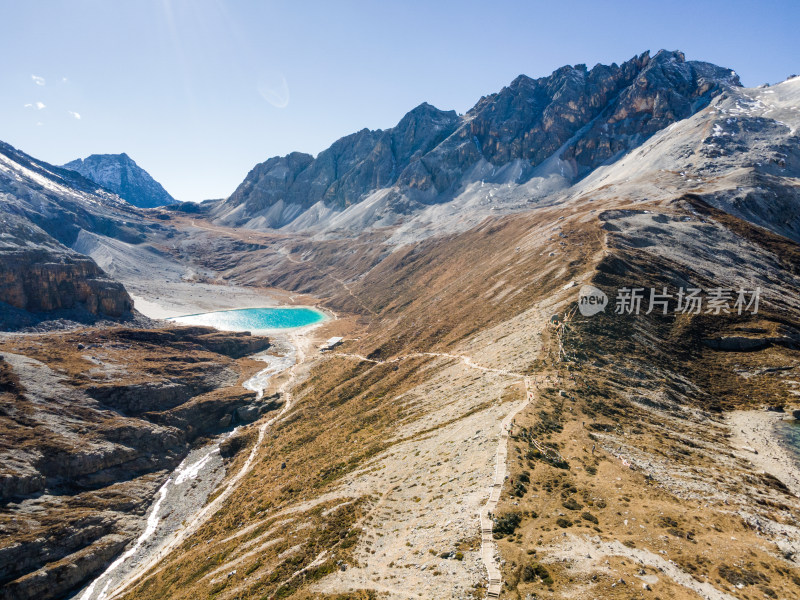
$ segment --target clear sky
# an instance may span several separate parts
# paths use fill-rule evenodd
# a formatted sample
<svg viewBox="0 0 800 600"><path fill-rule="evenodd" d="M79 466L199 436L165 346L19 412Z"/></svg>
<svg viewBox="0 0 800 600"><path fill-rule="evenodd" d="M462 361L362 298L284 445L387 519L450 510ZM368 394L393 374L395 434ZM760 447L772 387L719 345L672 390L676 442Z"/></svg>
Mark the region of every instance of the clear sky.
<svg viewBox="0 0 800 600"><path fill-rule="evenodd" d="M735 69L745 85L772 84L800 71L800 0L718 1L493 1L357 1L112 0L34 1L0 0L0 139L56 165L94 153L126 152L181 201L228 196L253 166L271 156L298 150L316 154L340 137L363 128L391 128L409 110L425 100L443 109L467 110L483 95L498 91L520 73L540 77L565 64L622 62L645 50L681 49L689 59L704 60Z"/></svg>

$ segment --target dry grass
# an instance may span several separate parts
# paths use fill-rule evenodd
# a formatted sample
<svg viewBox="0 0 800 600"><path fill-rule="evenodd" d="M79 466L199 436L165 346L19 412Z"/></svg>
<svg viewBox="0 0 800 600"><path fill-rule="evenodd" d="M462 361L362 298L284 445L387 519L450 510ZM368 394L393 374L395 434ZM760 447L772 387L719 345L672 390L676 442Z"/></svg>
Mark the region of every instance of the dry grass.
<svg viewBox="0 0 800 600"><path fill-rule="evenodd" d="M319 364L294 391L298 406L270 431L255 466L220 512L128 596L139 598L192 598L210 596L251 598L288 597L304 585L314 582L342 564L353 564L352 549L361 534L356 524L374 500L370 496L319 502L315 501L345 476L388 447L393 424L407 416L404 405L391 402L388 394L398 394L420 382L419 368L429 361L419 359L395 365L377 365L352 361L328 360ZM223 585L214 577L202 577L212 566L239 559L251 540L268 533L261 541L282 540L264 548L250 559L244 559ZM256 524L256 528L244 535L237 535L244 526ZM288 520L275 528L273 523Z"/></svg>
<svg viewBox="0 0 800 600"><path fill-rule="evenodd" d="M697 598L699 593L686 587L694 580L737 598L799 598L800 577L779 531L794 525L800 516L800 501L772 476L755 472L750 464L733 456L729 433L719 414L726 410L782 404L791 400L785 379L775 365L800 366L800 353L790 346L773 345L756 352L726 352L713 350L702 343L704 339L726 335L774 336L797 315L789 315L780 307L766 305L757 316L629 316L606 314L573 321L566 339L572 362L558 363L551 343L549 383L540 388L537 405L517 417L509 456L515 457L499 515L519 514L520 525L498 542L506 563L506 597L560 598L565 593L578 598ZM629 285L632 279L644 287L671 285L675 266L648 252L616 247L600 262L594 282L607 290ZM730 228L780 248L792 245L726 216ZM557 450L566 462L557 466L545 459L532 443L534 439ZM676 573L663 572L662 558L674 562ZM714 284L693 273L696 282Z"/></svg>

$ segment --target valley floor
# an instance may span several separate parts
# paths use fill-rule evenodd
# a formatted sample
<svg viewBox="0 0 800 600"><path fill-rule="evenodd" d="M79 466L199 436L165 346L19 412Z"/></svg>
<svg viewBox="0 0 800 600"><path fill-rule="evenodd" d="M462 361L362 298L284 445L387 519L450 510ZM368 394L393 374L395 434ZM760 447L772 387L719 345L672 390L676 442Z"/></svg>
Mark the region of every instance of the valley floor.
<svg viewBox="0 0 800 600"><path fill-rule="evenodd" d="M561 311L581 281L591 281L592 241L564 224L557 250L565 255L551 259L553 241L521 221L519 239L496 247L497 274L479 275L475 298L460 272L470 270L470 238L441 253L462 263L443 267L441 279L407 291L416 281L377 282L373 289L282 250L289 267L323 282L362 315L329 322L315 335L344 335L346 343L328 354L311 353L296 371L292 408L277 422L229 501L185 543L128 589L125 599L186 598L406 598L627 599L721 600L800 597L796 561L800 553L800 533L792 523L800 516L796 484L799 468L771 437L768 412L728 412L726 419L701 407L733 395L707 385L698 370L689 375L670 371L669 361L652 355L650 335L610 321L563 342L549 316ZM780 393L771 379L741 381L739 360L754 372L764 366L792 364L793 356L774 351L742 357L707 351L695 360L737 392L740 404L755 408L754 397L769 398ZM466 332L447 344L423 337L460 308L444 302L449 285L467 319L440 327ZM503 311L507 301L550 276L556 281L487 326L474 325L486 312ZM373 307L386 305L423 294L422 308L404 307L402 317L377 317ZM222 287L201 305L208 310L232 307L232 289ZM189 283L169 310L198 307ZM649 211L621 215L649 227ZM276 301L313 303L308 299L274 292ZM601 345L590 353L581 346L580 335ZM705 224L670 215L685 229Z"/></svg>
<svg viewBox="0 0 800 600"><path fill-rule="evenodd" d="M291 303L293 295L280 291L229 285L223 285L203 283L177 282L164 283L144 280L133 282L127 282L126 287L130 292L137 310L146 316L155 319L164 319L180 316L231 309L272 307Z"/></svg>
<svg viewBox="0 0 800 600"><path fill-rule="evenodd" d="M779 443L770 427L780 415L764 411L736 411L711 421L690 410L681 416L655 409L616 414L614 426L593 423L592 400L580 391L592 388L579 370L543 366L538 372L530 369L532 357L545 353L550 307L544 304L484 332L449 352L411 352L384 360L360 354L354 342L325 355L316 354L309 340L326 335L324 331L302 337L308 360L301 365L293 409L278 416L286 421L315 418L304 404L316 392L302 383L321 370L396 368L423 360L424 379L394 388L397 394L384 400L406 414L379 434L380 449L318 494L308 484L297 496L230 529L212 523L186 532L194 534L190 551L203 539L212 547L213 568L202 568L197 583L223 597L247 597L260 587L259 573L283 572L276 589L293 589L302 582L312 597L353 597L366 591L387 599L504 597L561 598L560 589L575 598L662 598L720 600L739 598L740 582L752 576L768 597L794 598L778 581L792 572L776 564L777 579L753 574L748 562L727 564L725 556L713 552L724 539L736 540L734 554L760 543L777 543L782 553L800 552L800 539L786 518L799 509L779 490L764 496L782 515L754 511L741 482L763 470L785 484L797 499L800 466ZM347 554L322 546L313 555L306 552L311 525L302 515L330 514L361 501L365 504L347 531L359 533ZM168 573L185 571L187 557L175 554L151 570L125 598L150 598L147 581L157 582ZM686 439L703 450L692 466L672 461L671 439ZM268 472L256 466L231 493L240 499L264 494L258 483ZM704 559L725 566L722 582L701 574ZM289 435L282 443L294 448L297 436L279 425L273 437ZM254 446L255 464L276 459L268 455L269 442L263 449ZM497 524L510 515L520 515L518 525L506 532ZM222 512L211 520L229 521L232 505L215 502ZM312 470L325 463L308 456L295 467ZM564 472L545 457L555 456L571 465ZM293 570L280 568L295 556L304 557ZM341 432L345 440L364 435L356 428ZM757 552L763 566L773 564L766 549ZM293 388L294 379L282 382L284 393ZM295 462L290 450L277 459ZM180 587L172 588L176 598L186 597ZM285 478L272 476L273 487ZM481 532L488 522L495 532Z"/></svg>
<svg viewBox="0 0 800 600"><path fill-rule="evenodd" d="M227 478L206 506L182 517L173 534L160 532L146 551L136 550L116 579L99 579L81 598L155 598L149 590L169 589L171 598L192 598L199 586L219 598L272 597L262 582L281 573L272 589L305 590L312 597L350 597L373 594L388 599L509 597L560 598L562 589L575 598L649 598L652 590L662 598L724 600L739 598L737 583L753 576L768 597L793 598L773 577L755 575L749 562L729 564L721 583L701 574L704 562L728 564L709 549L725 539L736 540L736 552L775 542L787 557L800 551L800 531L790 525L800 487L800 466L775 438L772 428L780 413L736 410L710 422L697 412L676 413L631 403L625 413L599 407L588 392L598 385L573 366L532 362L552 352L551 300L485 330L446 352L405 352L386 359L359 353L359 328L352 319L334 320L289 334L285 341L297 350L298 365L263 382L267 393L279 393L285 402L280 413L245 428L252 445L227 463ZM170 312L239 308L237 298L260 305L296 297L286 293L189 282L168 295L151 286L138 304L152 317ZM763 471L788 486L789 499L779 488L763 497L777 514L755 510L741 482ZM361 409L321 405L326 376L353 384L356 395L366 392ZM319 519L352 508L341 545L318 545ZM672 461L676 439L703 450L691 466ZM319 354L315 347L331 333L350 335L349 341L331 353ZM370 372L402 374L380 392ZM352 443L359 458L332 479L324 474L341 469ZM756 552L762 565L774 564L766 547ZM340 422L342 413L357 416L359 425ZM322 484L307 477L317 471L330 480ZM394 407L395 416L385 420L381 406ZM791 574L778 564L764 569ZM307 448L308 443L324 449L321 455ZM220 482L219 464L210 482ZM511 514L517 523L504 530Z"/></svg>

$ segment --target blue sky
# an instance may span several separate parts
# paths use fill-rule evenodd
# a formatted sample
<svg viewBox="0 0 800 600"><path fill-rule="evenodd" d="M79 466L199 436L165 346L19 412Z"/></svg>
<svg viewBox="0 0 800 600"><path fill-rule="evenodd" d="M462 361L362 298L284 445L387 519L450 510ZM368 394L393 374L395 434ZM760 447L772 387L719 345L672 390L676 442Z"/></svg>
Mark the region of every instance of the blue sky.
<svg viewBox="0 0 800 600"><path fill-rule="evenodd" d="M197 200L228 196L253 166L271 156L298 150L316 154L340 137L363 128L391 128L409 110L425 100L443 109L467 110L483 95L497 91L521 73L540 77L565 64L622 62L645 50L682 49L689 59L704 60L735 69L745 85L772 84L800 71L800 49L795 28L800 21L800 1L683 1L457 2L349 2L182 0L118 0L30 1L0 0L0 138L38 158L58 164L94 153L127 153L181 200Z"/></svg>

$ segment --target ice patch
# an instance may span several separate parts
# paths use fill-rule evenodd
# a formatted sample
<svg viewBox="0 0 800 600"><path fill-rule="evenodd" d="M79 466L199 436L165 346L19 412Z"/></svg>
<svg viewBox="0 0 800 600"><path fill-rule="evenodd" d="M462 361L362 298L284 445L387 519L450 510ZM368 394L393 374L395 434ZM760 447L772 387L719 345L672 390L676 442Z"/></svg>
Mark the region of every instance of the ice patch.
<svg viewBox="0 0 800 600"><path fill-rule="evenodd" d="M160 506L166 497L168 491L168 487L172 482L171 477L163 484L159 490L159 496L147 520L147 524L145 529L130 549L113 561L100 577L95 580L81 597L80 600L89 600L94 592L95 584L102 578L114 571L129 558L135 554L139 549L153 534L156 530L160 518L159 513ZM110 581L104 586L97 600L105 600Z"/></svg>
<svg viewBox="0 0 800 600"><path fill-rule="evenodd" d="M187 467L183 467L183 462L176 472L176 477L174 485L180 485L188 480L196 479L201 470L203 469L212 458L214 454L220 452L218 447L212 450L193 464Z"/></svg>

